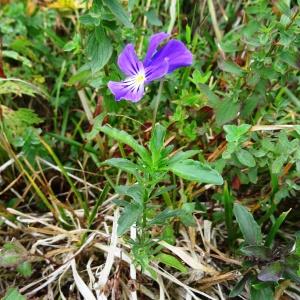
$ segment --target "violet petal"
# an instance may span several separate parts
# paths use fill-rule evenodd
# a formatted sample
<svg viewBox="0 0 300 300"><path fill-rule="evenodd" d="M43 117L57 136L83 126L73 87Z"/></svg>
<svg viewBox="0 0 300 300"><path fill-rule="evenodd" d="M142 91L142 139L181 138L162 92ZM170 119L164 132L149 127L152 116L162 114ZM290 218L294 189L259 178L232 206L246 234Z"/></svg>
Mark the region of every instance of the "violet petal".
<svg viewBox="0 0 300 300"><path fill-rule="evenodd" d="M118 58L118 65L121 70L125 75L129 76L134 75L138 73L142 64L138 59L138 58L134 49L134 47L132 44L128 44L121 53Z"/></svg>
<svg viewBox="0 0 300 300"><path fill-rule="evenodd" d="M148 49L143 63L146 68L151 62L152 57L156 54L158 46L166 39L170 36L169 34L162 32L160 33L158 33L151 36L150 39Z"/></svg>
<svg viewBox="0 0 300 300"><path fill-rule="evenodd" d="M150 64L155 65L164 60L167 59L169 63L169 68L168 73L170 73L179 68L182 67L190 66L192 64L193 58L192 54L182 42L177 40L171 40L156 53L153 57Z"/></svg>
<svg viewBox="0 0 300 300"><path fill-rule="evenodd" d="M166 59L161 62L156 64L150 64L147 68L146 66L145 71L146 83L148 83L154 80L160 79L161 78L167 74L169 69L169 64L168 59Z"/></svg>
<svg viewBox="0 0 300 300"><path fill-rule="evenodd" d="M109 81L108 86L110 90L115 97L116 101L119 101L123 99L129 101L136 102L140 101L144 94L144 83L138 84L138 85L134 83L132 78L129 77L122 81L121 82Z"/></svg>

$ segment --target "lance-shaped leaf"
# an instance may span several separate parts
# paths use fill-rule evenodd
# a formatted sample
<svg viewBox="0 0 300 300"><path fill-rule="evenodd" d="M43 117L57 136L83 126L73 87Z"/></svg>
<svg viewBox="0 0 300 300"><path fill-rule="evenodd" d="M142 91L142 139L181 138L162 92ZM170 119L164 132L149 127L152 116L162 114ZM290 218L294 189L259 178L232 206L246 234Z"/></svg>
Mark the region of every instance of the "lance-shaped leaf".
<svg viewBox="0 0 300 300"><path fill-rule="evenodd" d="M124 144L126 144L132 148L142 159L145 163L150 164L151 160L149 153L146 148L141 145L130 135L126 132L125 131L110 127L106 125L98 129L102 132L106 134L112 138Z"/></svg>
<svg viewBox="0 0 300 300"><path fill-rule="evenodd" d="M136 164L127 159L121 158L114 158L106 160L101 164L105 165L109 165L115 167L119 169L135 176L136 177L138 177L138 172L140 167Z"/></svg>
<svg viewBox="0 0 300 300"><path fill-rule="evenodd" d="M259 226L254 219L252 214L249 212L247 208L239 204L234 204L234 210L233 208L234 214L235 216L246 243L249 245L261 245L262 241L262 235L261 230Z"/></svg>
<svg viewBox="0 0 300 300"><path fill-rule="evenodd" d="M158 166L157 165L161 156L161 152L164 145L164 141L166 133L166 128L159 124L156 124L152 133L151 138L149 144L149 148L151 152L152 156L152 161L154 166Z"/></svg>
<svg viewBox="0 0 300 300"><path fill-rule="evenodd" d="M208 165L201 163L201 162L189 159L185 159L187 160L180 161L170 165L168 169L178 176L184 179L201 183L208 183L212 184L221 185L223 184L223 179L221 175L215 170L213 169Z"/></svg>

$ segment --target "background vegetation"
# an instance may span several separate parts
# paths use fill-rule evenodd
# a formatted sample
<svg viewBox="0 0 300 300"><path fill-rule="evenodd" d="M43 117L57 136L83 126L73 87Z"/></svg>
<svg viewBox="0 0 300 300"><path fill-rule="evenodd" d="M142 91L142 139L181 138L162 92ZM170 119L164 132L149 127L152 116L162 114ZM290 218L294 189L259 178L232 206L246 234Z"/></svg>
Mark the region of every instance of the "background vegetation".
<svg viewBox="0 0 300 300"><path fill-rule="evenodd" d="M42 1L0 0L0 240L0 296L6 299L177 299L300 299L300 264L299 206L300 144L299 108L300 30L299 1L285 0L222 1L170 0L104 0L82 1L70 0ZM127 43L133 43L140 58L144 57L150 35L159 32L168 32L186 44L194 56L193 66L179 70L148 86L146 94L140 102L115 101L107 86L108 80L120 80L122 76L117 65L117 57Z"/></svg>

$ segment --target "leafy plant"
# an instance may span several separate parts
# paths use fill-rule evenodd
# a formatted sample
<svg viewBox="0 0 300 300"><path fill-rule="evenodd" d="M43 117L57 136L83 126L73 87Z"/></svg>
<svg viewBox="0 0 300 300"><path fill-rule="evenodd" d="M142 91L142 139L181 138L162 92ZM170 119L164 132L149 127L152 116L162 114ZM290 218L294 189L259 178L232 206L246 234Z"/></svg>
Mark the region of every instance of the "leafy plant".
<svg viewBox="0 0 300 300"><path fill-rule="evenodd" d="M230 293L230 297L234 297L241 293L244 286L248 283L251 288L251 299L261 299L262 295L268 299L274 297L273 290L280 280L288 279L300 284L300 277L298 272L300 264L300 256L297 249L299 248L299 238L296 234L296 241L292 247L287 246L278 248L272 244L275 236L278 231L280 226L284 221L288 213L282 213L273 225L264 241L261 231L261 228L254 219L252 214L243 206L235 203L233 211L244 239L244 242L240 248L240 253L246 257L243 266L245 270L245 275Z"/></svg>
<svg viewBox="0 0 300 300"><path fill-rule="evenodd" d="M194 226L194 221L192 215L195 209L195 203L184 203L181 208L175 209L168 207L157 214L153 201L163 193L169 191L165 188L160 187L160 183L164 183L170 172L184 179L202 183L208 183L217 185L221 185L223 182L221 175L207 164L189 158L199 153L196 150L173 152L173 146L169 145L165 147L166 128L159 124L156 124L153 129L152 135L148 145L148 149L141 145L127 133L106 125L99 128L99 130L120 143L129 145L136 153L139 157L136 163L126 158L114 158L106 160L103 164L115 167L135 177L136 183L129 185L116 186L115 189L119 195L127 196L131 201L115 201L116 204L123 207L123 211L118 222L118 235L122 235L128 231L130 227L135 224L137 232L137 240L131 240L135 261L145 269L147 267L151 257L156 253L155 244L150 232L153 226L159 226L166 225L169 220L176 218L187 226Z"/></svg>

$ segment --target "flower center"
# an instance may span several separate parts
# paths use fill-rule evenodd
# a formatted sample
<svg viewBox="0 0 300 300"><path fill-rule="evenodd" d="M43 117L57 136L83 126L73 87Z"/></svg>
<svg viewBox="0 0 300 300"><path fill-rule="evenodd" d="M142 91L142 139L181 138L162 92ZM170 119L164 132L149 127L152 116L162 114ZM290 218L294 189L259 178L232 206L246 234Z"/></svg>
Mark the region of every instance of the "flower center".
<svg viewBox="0 0 300 300"><path fill-rule="evenodd" d="M140 73L141 74L136 75L135 82L136 80L136 84L140 85L140 84L144 83L145 79L145 75Z"/></svg>

